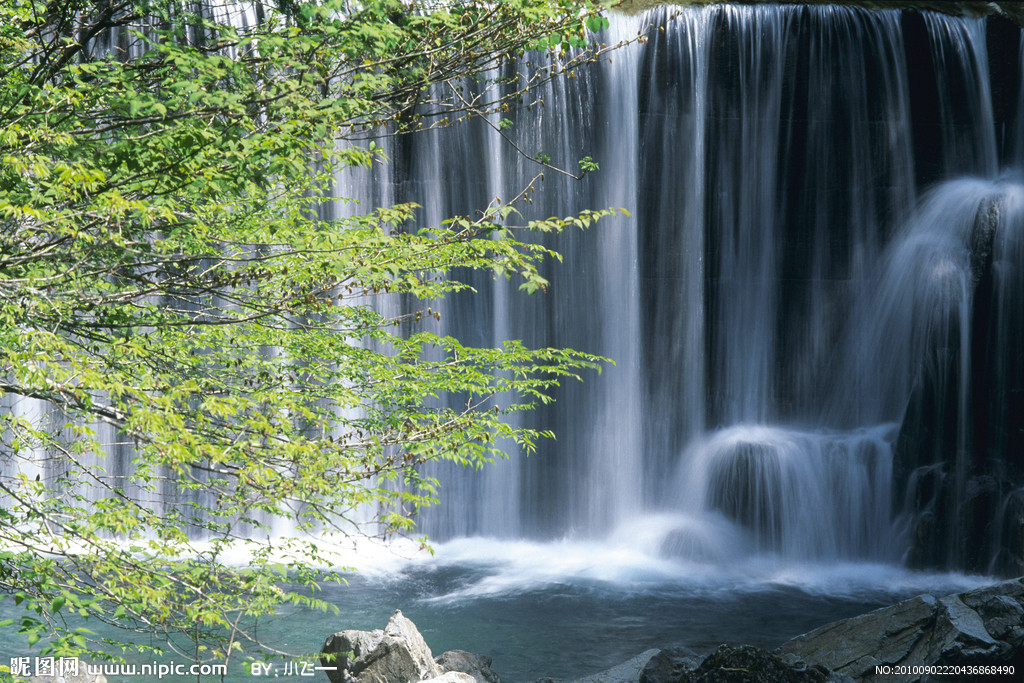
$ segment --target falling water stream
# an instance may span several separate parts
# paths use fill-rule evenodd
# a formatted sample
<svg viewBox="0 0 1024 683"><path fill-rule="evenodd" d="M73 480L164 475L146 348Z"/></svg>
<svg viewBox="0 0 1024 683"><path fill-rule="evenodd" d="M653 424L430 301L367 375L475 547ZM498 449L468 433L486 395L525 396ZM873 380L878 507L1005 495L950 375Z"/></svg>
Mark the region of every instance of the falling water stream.
<svg viewBox="0 0 1024 683"><path fill-rule="evenodd" d="M989 271L978 254L998 248L993 272L1010 263L1020 219L1015 153L1016 99L996 122L989 70L1019 68L1019 38L990 66L985 20L896 11L869 12L849 7L716 6L698 10L662 9L634 18L617 17L602 41L646 37L575 78L554 81L535 94L537 103L514 112L511 134L520 150L542 150L566 168L585 155L600 160L601 171L576 181L548 172L534 210L541 217L587 207L624 206L631 217L551 241L566 263L550 270L551 288L544 296L522 297L508 283L473 280L481 294L443 304L441 330L483 345L514 335L530 344L570 346L616 359L602 375L560 388L556 406L529 419L559 435L528 459L510 451L509 461L483 474L439 468L447 492L441 504L423 515L422 528L438 540L465 537L598 540L613 535L622 523L652 514L681 514L685 528L667 530L665 552L678 557L687 534L711 535L737 552L769 552L793 559L859 559L900 563L908 542L893 522L902 512L902 490L894 490L894 457L909 401L925 380L923 368L939 346L958 356L953 404L946 409L953 450L970 450L972 347L976 284ZM483 125L469 124L398 142L391 154L414 160L408 175L393 167L371 181L431 206L427 222L470 210L490 196L512 196L539 169ZM1000 327L1020 316L1008 308L992 318ZM1019 294L1003 294L1001 306L1019 304ZM1013 344L996 333L991 344Z"/></svg>

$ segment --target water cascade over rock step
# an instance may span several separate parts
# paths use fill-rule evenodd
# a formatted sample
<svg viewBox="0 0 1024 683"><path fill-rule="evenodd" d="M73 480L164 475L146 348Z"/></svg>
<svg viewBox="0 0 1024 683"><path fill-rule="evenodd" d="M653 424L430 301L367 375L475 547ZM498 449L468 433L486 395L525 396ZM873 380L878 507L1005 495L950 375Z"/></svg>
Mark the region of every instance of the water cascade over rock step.
<svg viewBox="0 0 1024 683"><path fill-rule="evenodd" d="M876 533L889 523L892 425L884 425L871 431L848 433L806 432L778 428L739 426L716 432L710 438L696 442L686 454L677 486L679 508L689 508L694 516L720 514L735 525L742 545L754 551L777 553L791 558L810 559L858 558L886 559L892 556L891 538ZM693 548L679 545L684 539L678 531L665 547L681 557L698 557Z"/></svg>
<svg viewBox="0 0 1024 683"><path fill-rule="evenodd" d="M942 216L944 225L961 224L955 241L961 254L954 276L959 284L951 288L945 303L935 306L937 318L930 327L930 338L896 443L896 488L905 492L902 518L911 537L909 559L912 565L959 567L977 571L1012 572L1024 563L1020 538L1024 516L1024 396L1021 380L1024 370L1020 341L1024 332L1024 278L1024 192L1017 180L963 187L960 192L932 205L938 213L921 212L921 226Z"/></svg>
<svg viewBox="0 0 1024 683"><path fill-rule="evenodd" d="M616 17L602 42L646 36L602 63L536 90L534 103L506 113L507 133L521 150L542 150L564 167L591 155L601 167L577 182L549 173L531 209L541 217L589 207L622 206L632 216L588 233L541 239L566 256L564 265L544 271L552 286L543 296L521 297L512 284L483 277L470 281L478 293L444 302L436 329L487 347L513 336L531 345L571 346L617 360L600 376L559 388L556 404L522 420L558 435L527 460L510 448L510 459L480 473L440 465L433 473L443 481L442 504L421 514L421 529L436 539L481 535L502 538L606 538L624 520L655 514L680 520L661 540L665 555L716 563L750 551L799 558L858 558L1008 574L1022 571L1024 384L1024 285L1020 236L1024 118L1021 105L1021 28L1005 18L832 6L719 6L659 9L637 17ZM468 211L496 196L513 196L539 169L512 150L481 120L383 143L395 164L344 180L342 192L368 202L418 201L428 207L425 224ZM509 68L529 76L534 65Z"/></svg>

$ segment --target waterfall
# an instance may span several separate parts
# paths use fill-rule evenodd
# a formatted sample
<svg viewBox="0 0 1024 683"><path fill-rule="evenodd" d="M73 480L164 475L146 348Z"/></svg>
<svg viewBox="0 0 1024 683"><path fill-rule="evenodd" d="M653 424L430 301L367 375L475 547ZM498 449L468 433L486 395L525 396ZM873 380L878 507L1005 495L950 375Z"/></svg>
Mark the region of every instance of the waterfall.
<svg viewBox="0 0 1024 683"><path fill-rule="evenodd" d="M634 17L615 15L597 42L629 44L563 77L543 81L510 109L413 134L379 139L388 163L347 171L337 179L335 194L359 202L338 210L354 213L403 202L419 202L424 227L512 198L534 181L537 192L524 218L568 215L584 209L625 208L628 215L583 232L536 237L565 257L544 267L549 291L530 297L488 274L455 272L476 290L430 304L440 315L428 328L483 348L516 338L531 346L565 346L612 358L601 374L558 387L555 403L514 419L557 434L527 457L509 443L505 459L479 472L439 462L427 474L441 479L441 503L420 513L420 530L438 540L479 536L507 539L621 539L624 529L650 528L641 540L667 558L719 562L754 553L803 560L855 559L1011 574L1024 564L1024 180L1024 100L1022 30L1005 19L957 17L928 12L823 6L714 5L702 8L665 7ZM33 399L2 398L8 409L33 425L63 425L61 416ZM492 73L496 83L530 78L552 58L531 54ZM26 446L20 472L53 481L57 461ZM578 179L543 168L530 157L541 153L575 173L578 160L592 156L601 168ZM124 471L133 455L126 445L109 452L110 472ZM383 313L399 315L417 302L382 298ZM115 50L125 37L114 32L98 49Z"/></svg>
<svg viewBox="0 0 1024 683"><path fill-rule="evenodd" d="M532 345L566 345L616 359L602 374L560 387L556 404L522 420L558 434L528 458L516 452L483 474L438 466L443 503L423 513L420 528L438 539L479 535L507 538L603 538L627 520L670 516L660 547L668 556L719 557L750 551L799 558L912 559L923 528L914 491L928 467L946 467L961 494L986 457L1008 473L1020 454L1021 311L1020 182L999 173L1020 162L1020 31L1002 20L838 7L721 6L661 9L636 17L615 16L600 43L642 37L599 63L544 85L507 115L511 140L528 155L542 151L566 169L592 155L601 169L577 181L548 171L534 200L537 217L612 206L628 209L629 218L547 241L566 258L548 271L550 291L527 298L502 281L473 280L479 293L443 303L440 330L486 346L511 336ZM392 142L394 167L359 190L388 185L388 197L426 204L425 224L515 193L542 169L503 141L486 121L473 121ZM907 445L930 381L929 367L953 377L955 395L928 433L943 432L934 459ZM990 536L1010 538L1020 528L1021 482L1007 474L985 517ZM996 537L978 563L963 554L919 559L918 564L1004 570L989 561L1012 552ZM986 206L1001 216L986 243L978 228ZM977 408L978 386L992 393L986 408ZM986 297L984 321L975 313L981 295ZM951 494L942 509L964 502Z"/></svg>
<svg viewBox="0 0 1024 683"><path fill-rule="evenodd" d="M685 458L679 484L681 506L690 508L692 517L698 518L709 511L737 524L749 537L741 541L755 551L778 553L791 558L887 559L892 553L890 535L878 532L888 527L891 471L890 430L887 426L845 434L806 432L774 427L739 425L720 431L692 445Z"/></svg>

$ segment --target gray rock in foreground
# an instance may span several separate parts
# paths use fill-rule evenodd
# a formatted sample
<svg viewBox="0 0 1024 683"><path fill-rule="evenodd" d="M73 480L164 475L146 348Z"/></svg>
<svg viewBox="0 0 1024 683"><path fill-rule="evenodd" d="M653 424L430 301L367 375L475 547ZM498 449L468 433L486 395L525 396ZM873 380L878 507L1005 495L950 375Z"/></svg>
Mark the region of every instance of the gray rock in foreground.
<svg viewBox="0 0 1024 683"><path fill-rule="evenodd" d="M639 683L673 683L681 679L683 675L698 668L705 657L688 648L679 646L664 649L656 653L647 663L644 667L639 678Z"/></svg>
<svg viewBox="0 0 1024 683"><path fill-rule="evenodd" d="M739 646L721 645L713 654L704 659L698 668L681 673L677 683L837 683L843 679L819 665L808 665L801 662L788 662L777 654L751 646Z"/></svg>
<svg viewBox="0 0 1024 683"><path fill-rule="evenodd" d="M365 631L349 630L336 633L328 637L321 652L334 657L320 657L324 667L339 667L325 672L332 683L409 683L439 677L443 672L435 662L432 653L413 623L396 610L384 630Z"/></svg>
<svg viewBox="0 0 1024 683"><path fill-rule="evenodd" d="M876 678L876 667L887 666L977 665L982 666L1015 665L1018 675L1024 663L1024 579L1017 579L971 591L939 598L929 595L921 595L866 614L826 625L783 644L777 651L788 661L813 663L844 674L858 681L870 681ZM892 682L920 680L921 673L889 674L877 678Z"/></svg>
<svg viewBox="0 0 1024 683"><path fill-rule="evenodd" d="M471 675L463 672L453 671L447 671L435 678L429 679L430 683L475 683L476 679Z"/></svg>
<svg viewBox="0 0 1024 683"><path fill-rule="evenodd" d="M652 658L660 653L658 649L652 649L644 652L623 663L605 670L573 681L573 683L634 683L639 680L641 673Z"/></svg>
<svg viewBox="0 0 1024 683"><path fill-rule="evenodd" d="M501 683L500 678L491 668L492 659L489 657L460 650L445 651L434 660L443 672L458 672L469 674L474 679L475 683Z"/></svg>

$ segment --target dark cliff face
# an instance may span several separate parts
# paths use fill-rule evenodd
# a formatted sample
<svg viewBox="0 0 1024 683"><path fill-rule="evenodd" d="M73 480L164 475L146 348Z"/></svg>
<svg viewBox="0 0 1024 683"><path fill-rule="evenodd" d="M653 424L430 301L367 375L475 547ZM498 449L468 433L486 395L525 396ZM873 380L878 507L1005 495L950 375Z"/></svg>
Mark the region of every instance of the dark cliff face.
<svg viewBox="0 0 1024 683"><path fill-rule="evenodd" d="M634 20L620 17L604 40L610 44L648 30L643 40L568 81L547 84L536 93L543 103L504 113L520 149L551 151L563 164L593 153L602 169L579 182L548 178L534 208L541 217L585 207L626 206L632 218L616 227L544 242L565 255L565 267L550 270L551 292L526 300L500 282L473 281L480 295L447 301L443 329L482 346L511 335L531 345L569 346L613 357L619 364L602 378L558 388L558 403L528 420L559 435L528 459L513 458L494 473L437 472L453 495L422 517L424 530L436 538L478 534L559 538L568 533L607 535L623 517L657 509L694 511L683 482L695 443L744 425L771 426L767 438L813 442L839 461L816 485L837 524L817 526L819 537L837 539L856 521L836 511L837 490L858 474L856 458L842 457L836 445L861 443L867 430L885 427L892 436L878 437L879 461L893 456L892 510L889 491L853 496L882 510L859 521L866 537L891 539L890 512L897 517L904 545L886 543L870 557L922 566L1013 573L1020 564L1021 457L1022 309L1015 203L1022 180L999 178L1024 158L1021 112L1021 29L1005 16L965 19L884 4L890 11L814 6L721 6L698 11L662 9ZM393 166L364 188L367 196L428 204L438 216L460 214L514 187L537 170L474 124L388 143ZM921 226L921 198L941 197L973 177L975 210L957 267L968 273L956 308L920 311L941 299L888 262L914 220ZM764 501L707 497L737 527L771 540L785 505L800 507L766 482ZM866 557L861 542L836 553L810 552L815 558ZM777 451L770 442L751 442L752 459ZM941 227L926 239L946 240L961 228ZM872 292L906 283L914 292ZM905 269L926 275L924 264L908 262ZM752 468L736 470L736 480L749 481Z"/></svg>
<svg viewBox="0 0 1024 683"><path fill-rule="evenodd" d="M1024 570L1024 350L1024 283L1019 218L1014 211L1017 199L1012 191L1001 196L998 192L980 205L971 238L971 285L968 320L963 324L943 326L946 331L932 337L905 412L895 450L894 490L909 546L907 561L913 566L1018 575ZM1021 90L1021 29L1005 19L990 16L984 25L997 148L1001 167L1013 166L1020 141L1015 138ZM933 81L912 77L915 148L919 181L924 187L942 178L947 170L930 142L937 124L929 115L939 105ZM917 66L925 73L934 72L935 49L930 50L917 13L904 14L909 54L917 55ZM970 126L966 98L953 98L963 109L954 112L957 129Z"/></svg>
<svg viewBox="0 0 1024 683"><path fill-rule="evenodd" d="M664 312L683 309L687 302L664 284L680 274L689 250L703 251L706 423L719 426L740 419L806 421L817 403L836 403L828 358L814 358L797 332L816 324L824 347L842 347L857 294L856 252L867 244L888 245L898 238L900 216L917 194L963 176L990 178L1020 162L1021 29L1006 17L992 14L970 35L917 10L900 11L891 26L869 26L805 7L781 15L758 14L756 28L726 11L709 15L707 71L701 74L682 58L676 33L655 33L645 51L640 82L640 228L645 326L658 339L678 338L686 331L680 319ZM1024 571L1021 548L1024 457L1021 350L1024 285L1018 280L1015 248L1014 180L1003 197L998 189L980 204L970 242L969 301L925 331L924 357L911 360L909 396L861 396L878 409L824 417L825 424L849 428L862 415L902 421L894 455L894 508L908 549L906 559L914 566L1014 574ZM725 352L737 327L724 317L736 301L736 278L749 277L748 286L775 288L763 301L774 309L775 324L759 331L772 339L771 406L753 417L737 407L735 360ZM705 229L699 241L685 231L690 194L659 192L665 177L679 178L679 188L693 183L693 154L700 157L703 204L699 210ZM704 122L703 149L682 147L667 120L684 121L699 116ZM774 251L767 266L757 257L734 259L743 250L737 232L773 233L763 244ZM751 31L785 34L780 51L761 61L750 55ZM680 344L666 349L649 347L647 365L683 365ZM661 397L679 389L673 373L648 374L648 394ZM662 403L655 401L666 444L683 437ZM697 103L681 93L705 87L707 98ZM767 149L769 162L757 167L750 151ZM908 90L905 104L895 102L896 79ZM904 159L893 135L910 147ZM759 127L747 123L762 116L769 120ZM773 268L771 278L750 271ZM869 157L867 172L856 163ZM830 305L814 307L823 296Z"/></svg>
<svg viewBox="0 0 1024 683"><path fill-rule="evenodd" d="M909 544L908 562L913 566L964 570L1018 576L1024 569L1024 385L1024 359L1020 340L1024 337L1024 287L1020 218L1007 207L1013 196L996 196L980 206L972 235L970 324L946 326L947 333L932 338L903 419L895 450L894 485Z"/></svg>
<svg viewBox="0 0 1024 683"><path fill-rule="evenodd" d="M1024 343L1024 278L1015 179L981 202L967 248L971 254L968 299L932 324L902 418L894 456L894 506L908 551L906 558L913 566L1017 575L1023 571L1022 546L1024 535ZM861 214L880 229L875 239L886 244L898 237L890 214L901 200L876 189L899 183L897 159L877 163L872 192L857 196L841 191L861 181L851 160L865 152L883 160L886 117L893 117L881 86L858 94L858 77L871 84L885 83L888 56L871 31L837 22L824 27L821 13L797 10L788 17L786 50L781 54L778 159L773 186L778 249L776 286L778 379L772 394L778 419L804 419L815 396L800 385L801 368L810 358L790 334L817 314L809 302L821 289L812 279L835 283L828 295L842 306L840 283L853 279L851 255L866 236L855 235L850 217ZM985 20L983 35L957 35L919 11L901 11L897 22L909 93L906 134L911 143L913 184L920 192L965 175L988 177L1019 162L1019 105L1021 97L1021 29L1007 18L992 14ZM715 197L743 195L734 170L746 161L727 157L733 147L737 112L754 106L741 101L750 82L766 76L743 68L740 28L718 14L712 33L707 159L708 225L729 225L733 203L716 203ZM724 381L715 361L729 328L712 318L726 292L719 253L730 246L722 232L709 229L704 237L707 260L709 424L728 421L731 396L722 396ZM857 73L843 71L856 44L866 56ZM822 63L835 72L835 81L824 88L814 69ZM978 62L985 88L971 79L979 75L963 65ZM645 251L658 267L664 251ZM832 344L849 330L836 324ZM822 401L828 396L827 380L819 383ZM992 139L980 132L990 117ZM826 148L820 130L831 125ZM856 131L843 146L843 130Z"/></svg>

